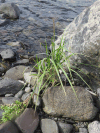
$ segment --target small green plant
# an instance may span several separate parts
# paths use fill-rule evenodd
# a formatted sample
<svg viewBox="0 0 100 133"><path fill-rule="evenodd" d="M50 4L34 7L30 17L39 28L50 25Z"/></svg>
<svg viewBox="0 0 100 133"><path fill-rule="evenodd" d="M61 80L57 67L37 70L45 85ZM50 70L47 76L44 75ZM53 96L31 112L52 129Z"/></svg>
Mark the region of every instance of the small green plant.
<svg viewBox="0 0 100 133"><path fill-rule="evenodd" d="M3 123L7 121L11 120L15 117L19 115L23 110L24 112L25 107L26 109L26 104L24 104L21 102L17 100L18 101L14 101L16 102L10 105L2 105L0 108L5 111L3 112L2 116L3 114L1 121L1 123Z"/></svg>

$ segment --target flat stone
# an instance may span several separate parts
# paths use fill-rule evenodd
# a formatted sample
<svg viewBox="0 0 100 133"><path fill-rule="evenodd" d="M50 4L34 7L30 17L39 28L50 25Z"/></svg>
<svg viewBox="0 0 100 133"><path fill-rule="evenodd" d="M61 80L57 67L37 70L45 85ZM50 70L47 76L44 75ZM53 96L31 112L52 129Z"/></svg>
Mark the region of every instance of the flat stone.
<svg viewBox="0 0 100 133"><path fill-rule="evenodd" d="M5 49L7 50L3 50L0 54L3 60L4 58L4 60L11 59L9 60L14 59L15 59L15 53L10 49Z"/></svg>
<svg viewBox="0 0 100 133"><path fill-rule="evenodd" d="M15 64L14 62L14 66L19 65L27 65L29 63L29 59L23 59L21 60L17 60Z"/></svg>
<svg viewBox="0 0 100 133"><path fill-rule="evenodd" d="M22 96L25 92L24 90L21 90L16 94L15 95L16 98L21 98Z"/></svg>
<svg viewBox="0 0 100 133"><path fill-rule="evenodd" d="M25 110L15 121L18 126L23 133L35 133L33 132L37 129L39 122L39 118L37 113L34 109L30 108L26 108Z"/></svg>
<svg viewBox="0 0 100 133"><path fill-rule="evenodd" d="M88 132L91 133L100 133L100 122L98 121L94 121L88 125Z"/></svg>
<svg viewBox="0 0 100 133"><path fill-rule="evenodd" d="M14 97L14 95L12 94L6 94L5 97Z"/></svg>
<svg viewBox="0 0 100 133"><path fill-rule="evenodd" d="M73 125L60 122L56 123L58 124L59 132L62 133L71 133L73 128Z"/></svg>
<svg viewBox="0 0 100 133"><path fill-rule="evenodd" d="M12 68L11 68L5 73L4 77L6 77L16 80L20 80L24 78L23 74L25 73L23 72L30 72L32 68L30 66L18 65L20 66L16 66Z"/></svg>
<svg viewBox="0 0 100 133"><path fill-rule="evenodd" d="M4 97L3 99L2 97L2 102L5 104L11 104L16 102L14 101L18 101L16 100L20 101L20 99L15 97Z"/></svg>
<svg viewBox="0 0 100 133"><path fill-rule="evenodd" d="M14 124L10 121L7 122L0 125L0 133L20 133L20 130L14 125L16 124Z"/></svg>
<svg viewBox="0 0 100 133"><path fill-rule="evenodd" d="M43 133L59 133L58 128L58 127L55 121L50 119L42 119L41 122L41 128Z"/></svg>
<svg viewBox="0 0 100 133"><path fill-rule="evenodd" d="M60 117L60 116L70 118L74 120L82 121L86 121L91 120L96 116L98 110L93 104L93 100L92 96L89 92L85 90L85 88L77 86L74 86L74 89L76 93L76 96L72 88L70 87L72 86L64 86L65 90L65 94L64 91L61 87L57 86L56 87L52 87L46 90L43 97L43 101L44 107L43 109L47 114ZM77 99L76 97L77 94Z"/></svg>
<svg viewBox="0 0 100 133"><path fill-rule="evenodd" d="M5 79L0 80L0 96L3 95L10 93L15 94L22 89L24 85L21 83L19 81L8 78L3 78Z"/></svg>

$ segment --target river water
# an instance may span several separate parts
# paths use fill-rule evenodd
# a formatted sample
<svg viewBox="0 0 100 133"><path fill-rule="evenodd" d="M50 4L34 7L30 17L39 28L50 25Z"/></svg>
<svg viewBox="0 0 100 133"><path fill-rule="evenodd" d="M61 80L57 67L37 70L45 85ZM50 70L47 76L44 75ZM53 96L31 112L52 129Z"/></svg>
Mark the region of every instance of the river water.
<svg viewBox="0 0 100 133"><path fill-rule="evenodd" d="M21 11L20 18L16 20L10 20L10 22L8 25L1 27L0 28L0 44L4 44L3 45L9 42L14 42L18 41L24 44L27 48L27 52L34 53L32 54L39 52L40 50L41 44L45 45L45 40L48 46L51 44L51 39L53 35L53 29L54 31L53 24L54 21L55 25L55 32L56 38L61 34L66 26L80 13L88 6L92 5L96 0L13 0L6 0L6 3L10 3L13 2L16 4L17 4Z"/></svg>

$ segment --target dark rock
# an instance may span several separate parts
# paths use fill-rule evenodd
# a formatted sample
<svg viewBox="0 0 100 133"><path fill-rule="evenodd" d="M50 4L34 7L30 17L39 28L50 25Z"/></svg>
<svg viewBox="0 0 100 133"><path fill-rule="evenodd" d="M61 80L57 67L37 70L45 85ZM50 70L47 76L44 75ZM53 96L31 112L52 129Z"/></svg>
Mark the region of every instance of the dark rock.
<svg viewBox="0 0 100 133"><path fill-rule="evenodd" d="M11 3L3 3L5 4L1 4L0 7L0 13L4 13L5 14L10 18L14 19L19 18L20 14L20 10L19 10L18 6L13 3L9 4Z"/></svg>
<svg viewBox="0 0 100 133"><path fill-rule="evenodd" d="M61 122L56 123L58 124L59 132L62 133L71 133L73 128L74 127L70 124L63 123Z"/></svg>
<svg viewBox="0 0 100 133"><path fill-rule="evenodd" d="M1 0L1 3L4 3L5 1L6 0Z"/></svg>
<svg viewBox="0 0 100 133"><path fill-rule="evenodd" d="M23 133L34 133L34 132L37 128L39 123L39 119L38 115L35 110L34 110L31 108L26 108L24 112L15 120L16 123Z"/></svg>
<svg viewBox="0 0 100 133"><path fill-rule="evenodd" d="M43 133L59 133L58 128L58 127L55 121L50 119L42 119L41 122L41 128Z"/></svg>
<svg viewBox="0 0 100 133"><path fill-rule="evenodd" d="M5 49L7 50L3 50L0 54L3 60L9 60L7 59L11 60L14 60L15 58L15 53L10 49Z"/></svg>
<svg viewBox="0 0 100 133"><path fill-rule="evenodd" d="M0 19L0 27L3 26L4 26L10 23L10 20Z"/></svg>
<svg viewBox="0 0 100 133"><path fill-rule="evenodd" d="M20 133L19 129L10 121L7 122L0 125L0 133Z"/></svg>
<svg viewBox="0 0 100 133"><path fill-rule="evenodd" d="M4 97L3 99L2 97L2 102L5 104L11 104L16 102L14 101L18 101L16 100L20 101L20 99L15 97Z"/></svg>
<svg viewBox="0 0 100 133"><path fill-rule="evenodd" d="M15 94L22 89L24 85L21 83L19 81L7 78L3 78L5 79L0 80L0 96L3 95L10 93Z"/></svg>
<svg viewBox="0 0 100 133"><path fill-rule="evenodd" d="M25 73L23 72L30 72L32 68L30 66L26 67L28 66L19 65L19 66L14 67L8 70L4 76L5 77L7 77L15 80L19 80L24 78L23 74Z"/></svg>
<svg viewBox="0 0 100 133"><path fill-rule="evenodd" d="M17 98L21 98L22 96L25 92L24 90L20 90L15 96Z"/></svg>
<svg viewBox="0 0 100 133"><path fill-rule="evenodd" d="M98 110L93 104L93 99L90 93L87 91L82 87L74 86L75 93L73 90L70 86L64 86L65 90L65 94L64 91L61 87L57 86L59 87L52 87L46 90L43 97L43 102L44 106L43 110L48 114L56 116L60 116L70 118L74 120L82 121L86 121L91 120L96 116ZM76 91L76 96L75 94ZM77 99L76 97L77 94Z"/></svg>

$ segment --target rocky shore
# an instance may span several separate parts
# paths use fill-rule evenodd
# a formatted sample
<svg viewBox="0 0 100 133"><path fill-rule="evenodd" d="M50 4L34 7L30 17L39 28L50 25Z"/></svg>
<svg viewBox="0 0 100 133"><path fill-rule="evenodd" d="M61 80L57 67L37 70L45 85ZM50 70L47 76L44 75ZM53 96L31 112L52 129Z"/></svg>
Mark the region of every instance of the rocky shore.
<svg viewBox="0 0 100 133"><path fill-rule="evenodd" d="M72 66L79 67L78 72L79 74L81 70L86 76L81 75L91 87L93 89L91 90L85 85L83 83L76 75L73 76L75 84L74 88L78 98L78 101L74 93L72 87L68 85L64 86L65 88L66 96L65 94L60 86L53 87L47 88L47 89L42 97L39 94L38 101L37 99L38 91L39 93L38 87L34 90L34 88L36 81L37 76L33 76L38 72L33 67L35 64L36 57L41 60L45 57L45 54L39 55L25 55L25 49L22 48L28 46L24 46L19 42L11 42L4 45L0 46L0 104L9 105L13 104L17 100L22 101L20 102L28 103L28 102L33 91L34 91L32 97L31 101L29 105L20 116L13 120L7 122L0 125L0 133L6 132L9 133L99 133L100 131L100 85L99 81L100 73L99 69L100 63L99 64L100 56L100 34L99 30L100 26L99 27L100 21L100 2L99 0L91 6L87 8L78 16L74 20L71 24L67 26L63 34L59 37L55 43L57 48L61 41L62 35L65 42L65 47L71 52L67 52L66 56L70 55L70 53L79 53L72 57L70 61ZM0 22L1 25L5 24L8 21L7 18L12 19L18 19L20 15L20 11L18 7L13 3L10 4L4 3L0 6L0 13L2 13L2 17L6 18L2 23ZM0 118L2 118L3 110L0 109ZM61 75L62 80L66 80L62 73ZM37 106L37 110L35 112L35 106Z"/></svg>

